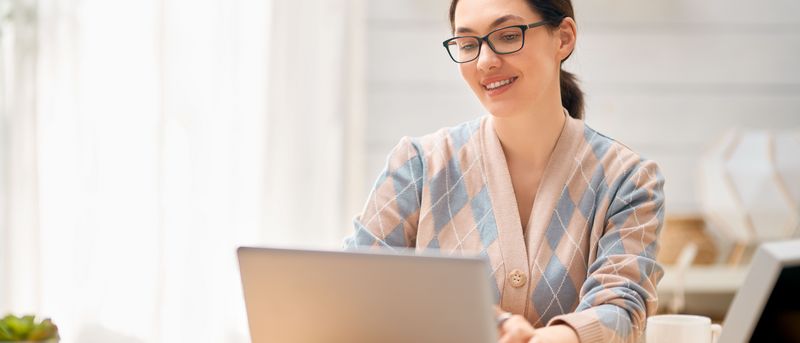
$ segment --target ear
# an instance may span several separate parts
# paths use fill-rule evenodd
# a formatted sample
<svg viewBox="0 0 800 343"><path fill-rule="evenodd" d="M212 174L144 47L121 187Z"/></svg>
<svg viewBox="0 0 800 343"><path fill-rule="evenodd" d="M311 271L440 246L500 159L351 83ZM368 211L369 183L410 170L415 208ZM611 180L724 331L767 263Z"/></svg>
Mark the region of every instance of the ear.
<svg viewBox="0 0 800 343"><path fill-rule="evenodd" d="M577 30L575 21L570 16L563 19L558 28L557 35L559 39L559 46L557 55L560 61L563 61L571 55L575 47L576 41L576 34Z"/></svg>

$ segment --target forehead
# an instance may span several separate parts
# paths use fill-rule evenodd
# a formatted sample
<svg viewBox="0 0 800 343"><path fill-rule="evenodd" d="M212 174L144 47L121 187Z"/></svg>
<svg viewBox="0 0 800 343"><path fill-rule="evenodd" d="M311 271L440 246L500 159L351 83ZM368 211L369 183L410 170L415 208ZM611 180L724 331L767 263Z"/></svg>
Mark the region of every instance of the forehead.
<svg viewBox="0 0 800 343"><path fill-rule="evenodd" d="M534 12L525 0L460 0L457 5L454 15L454 28L462 27L469 28L476 31L483 31L489 28L490 24L496 19L510 14L518 16L532 22L538 20L539 15Z"/></svg>

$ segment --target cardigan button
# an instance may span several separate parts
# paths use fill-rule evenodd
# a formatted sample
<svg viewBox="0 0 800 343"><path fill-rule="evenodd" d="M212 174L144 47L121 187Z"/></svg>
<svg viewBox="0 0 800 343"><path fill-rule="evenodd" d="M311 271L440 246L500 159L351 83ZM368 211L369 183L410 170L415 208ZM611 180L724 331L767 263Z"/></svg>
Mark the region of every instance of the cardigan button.
<svg viewBox="0 0 800 343"><path fill-rule="evenodd" d="M527 276L519 270L517 269L513 269L508 275L508 279L511 284L513 288L519 288L525 285L527 281Z"/></svg>

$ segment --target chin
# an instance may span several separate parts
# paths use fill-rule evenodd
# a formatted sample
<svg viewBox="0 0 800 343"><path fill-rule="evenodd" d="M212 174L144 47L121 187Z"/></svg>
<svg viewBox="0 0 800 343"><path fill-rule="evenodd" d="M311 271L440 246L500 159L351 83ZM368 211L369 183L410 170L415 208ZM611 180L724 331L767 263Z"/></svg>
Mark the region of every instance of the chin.
<svg viewBox="0 0 800 343"><path fill-rule="evenodd" d="M518 104L513 104L506 102L499 102L491 100L486 100L482 102L483 107L492 115L498 117L512 117L521 112L520 111Z"/></svg>

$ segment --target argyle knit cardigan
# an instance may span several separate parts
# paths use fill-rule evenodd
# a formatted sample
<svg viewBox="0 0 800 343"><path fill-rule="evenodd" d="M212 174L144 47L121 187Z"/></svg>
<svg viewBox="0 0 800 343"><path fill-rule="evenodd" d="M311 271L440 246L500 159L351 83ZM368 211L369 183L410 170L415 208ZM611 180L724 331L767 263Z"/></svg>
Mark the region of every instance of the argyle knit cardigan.
<svg viewBox="0 0 800 343"><path fill-rule="evenodd" d="M490 114L469 122L417 138L404 137L389 155L386 166L376 182L363 211L355 220L355 232L345 240L345 248L412 248L419 252L432 249L445 254L479 255L488 259L496 298L502 309L525 317L536 327L565 323L574 329L582 342L636 342L643 332L647 317L657 310L656 287L664 272L656 261L659 233L664 217L664 180L656 163L642 158L624 145L593 130L582 121L568 116L537 191L527 230L523 230L507 164Z"/></svg>

